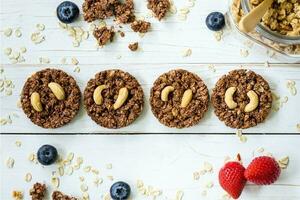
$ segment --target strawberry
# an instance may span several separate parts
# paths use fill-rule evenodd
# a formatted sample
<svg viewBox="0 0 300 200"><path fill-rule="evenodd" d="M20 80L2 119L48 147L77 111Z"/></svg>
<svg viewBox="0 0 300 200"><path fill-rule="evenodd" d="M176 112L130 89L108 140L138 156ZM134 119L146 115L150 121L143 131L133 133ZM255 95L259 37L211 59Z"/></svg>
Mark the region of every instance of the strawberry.
<svg viewBox="0 0 300 200"><path fill-rule="evenodd" d="M244 173L245 169L241 163L237 161L231 161L233 162L228 162L220 169L219 174L219 182L221 186L232 198L237 199L241 194L246 183L246 178L245 180ZM239 159L239 154L238 157Z"/></svg>
<svg viewBox="0 0 300 200"><path fill-rule="evenodd" d="M249 164L249 165L245 171L244 175L247 180L254 183L258 185L269 185L273 183L279 178L281 170L277 162L274 158L267 156L261 156L256 158Z"/></svg>

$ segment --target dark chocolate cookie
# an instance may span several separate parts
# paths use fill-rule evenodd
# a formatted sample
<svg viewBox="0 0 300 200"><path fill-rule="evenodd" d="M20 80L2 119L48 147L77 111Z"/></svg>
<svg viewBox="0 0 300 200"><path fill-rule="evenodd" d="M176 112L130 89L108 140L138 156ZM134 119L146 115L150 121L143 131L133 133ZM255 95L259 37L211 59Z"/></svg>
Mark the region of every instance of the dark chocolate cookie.
<svg viewBox="0 0 300 200"><path fill-rule="evenodd" d="M84 104L88 114L96 123L104 127L109 128L119 128L127 126L133 122L141 113L143 108L144 102L144 96L142 88L138 82L133 76L126 72L119 70L108 70L97 73L94 78L89 80L85 89L84 94Z"/></svg>
<svg viewBox="0 0 300 200"><path fill-rule="evenodd" d="M192 126L198 123L203 117L205 113L208 109L209 99L209 95L207 87L204 83L197 75L192 73L185 70L177 69L179 70L173 70L163 74L155 81L151 90L150 102L152 111L155 117L163 124L169 127L183 128Z"/></svg>
<svg viewBox="0 0 300 200"><path fill-rule="evenodd" d="M81 95L80 90L73 77L69 75L61 70L53 69L47 69L36 72L32 76L28 78L24 86L22 91L21 100L22 108L24 112L31 120L35 124L44 128L57 128L62 126L70 122L74 118L78 111L80 107L80 103Z"/></svg>
<svg viewBox="0 0 300 200"><path fill-rule="evenodd" d="M239 70L234 70L223 76L219 79L215 86L213 90L212 99L212 103L214 107L215 111L214 111L218 118L222 121L228 126L233 128L237 128L244 129L255 126L259 123L263 122L267 117L270 112L272 104L272 96L270 88L268 83L263 78L263 77L250 70L241 69ZM227 98L225 98L225 93L228 93Z"/></svg>

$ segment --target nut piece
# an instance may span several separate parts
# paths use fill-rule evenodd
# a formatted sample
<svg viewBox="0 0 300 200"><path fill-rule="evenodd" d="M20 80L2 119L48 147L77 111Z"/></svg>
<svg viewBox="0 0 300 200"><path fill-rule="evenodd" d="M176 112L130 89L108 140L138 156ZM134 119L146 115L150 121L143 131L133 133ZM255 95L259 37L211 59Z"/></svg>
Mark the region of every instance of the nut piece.
<svg viewBox="0 0 300 200"><path fill-rule="evenodd" d="M250 112L256 109L258 105L259 101L258 95L252 90L248 92L247 93L248 98L249 96L250 101L245 107L244 111L246 112Z"/></svg>
<svg viewBox="0 0 300 200"><path fill-rule="evenodd" d="M181 103L181 107L183 108L187 107L190 102L192 99L193 94L191 89L189 89L185 91L183 95Z"/></svg>
<svg viewBox="0 0 300 200"><path fill-rule="evenodd" d="M62 87L58 84L54 82L52 82L48 84L48 86L51 90L58 100L62 100L65 99L65 93Z"/></svg>
<svg viewBox="0 0 300 200"><path fill-rule="evenodd" d="M113 106L113 107L115 110L119 108L123 105L126 100L128 96L128 89L125 87L124 87L119 90L119 94L116 101Z"/></svg>
<svg viewBox="0 0 300 200"><path fill-rule="evenodd" d="M101 105L103 101L103 96L102 98L101 94L104 89L107 89L107 86L105 85L101 85L99 86L94 90L93 97L94 101L97 105Z"/></svg>
<svg viewBox="0 0 300 200"><path fill-rule="evenodd" d="M233 95L236 91L236 87L231 87L227 89L225 93L225 101L226 105L230 108L228 109L233 109L237 107L237 103L233 100Z"/></svg>
<svg viewBox="0 0 300 200"><path fill-rule="evenodd" d="M162 90L161 95L161 100L164 101L168 101L168 99L169 93L174 91L175 90L174 87L170 86L167 86Z"/></svg>
<svg viewBox="0 0 300 200"><path fill-rule="evenodd" d="M35 92L34 91L31 95L30 100L31 100L31 104L35 111L36 110L37 112L41 112L43 109L40 99L40 97L39 93Z"/></svg>

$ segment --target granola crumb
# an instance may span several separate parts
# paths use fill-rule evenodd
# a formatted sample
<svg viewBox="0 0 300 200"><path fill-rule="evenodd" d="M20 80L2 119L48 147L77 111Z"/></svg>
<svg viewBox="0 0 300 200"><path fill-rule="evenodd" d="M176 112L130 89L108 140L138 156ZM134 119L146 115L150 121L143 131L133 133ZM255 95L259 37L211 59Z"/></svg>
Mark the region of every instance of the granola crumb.
<svg viewBox="0 0 300 200"><path fill-rule="evenodd" d="M108 43L108 42L112 42L114 37L115 33L113 29L113 27L109 28L105 27L100 27L102 28L96 28L93 33L94 36L97 40L99 45L102 46Z"/></svg>
<svg viewBox="0 0 300 200"><path fill-rule="evenodd" d="M12 193L12 198L15 200L23 200L23 192L21 191L16 191L15 189Z"/></svg>
<svg viewBox="0 0 300 200"><path fill-rule="evenodd" d="M134 42L136 43L129 44L128 48L132 51L137 51L139 46L139 43L138 42Z"/></svg>
<svg viewBox="0 0 300 200"><path fill-rule="evenodd" d="M54 191L52 194L52 199L55 200L77 200L77 198L66 195L59 191Z"/></svg>
<svg viewBox="0 0 300 200"><path fill-rule="evenodd" d="M45 196L46 190L46 185L44 184L38 183L38 182L34 184L32 188L31 190L30 188L30 193L29 191L32 200L43 200Z"/></svg>
<svg viewBox="0 0 300 200"><path fill-rule="evenodd" d="M141 20L138 20L134 21L131 25L131 29L135 32L141 33L145 33L148 32L151 26L151 23L146 21Z"/></svg>
<svg viewBox="0 0 300 200"><path fill-rule="evenodd" d="M169 10L170 10L171 4L169 0L148 0L147 8L151 10L154 14L155 17L159 20L163 19Z"/></svg>

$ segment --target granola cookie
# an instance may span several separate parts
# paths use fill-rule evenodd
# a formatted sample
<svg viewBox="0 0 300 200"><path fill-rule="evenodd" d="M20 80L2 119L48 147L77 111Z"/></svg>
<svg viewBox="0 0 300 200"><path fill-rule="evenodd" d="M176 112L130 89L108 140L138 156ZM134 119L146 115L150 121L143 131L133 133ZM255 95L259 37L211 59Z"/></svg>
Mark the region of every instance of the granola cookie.
<svg viewBox="0 0 300 200"><path fill-rule="evenodd" d="M114 129L123 127L127 126L133 122L141 113L143 108L144 102L144 96L142 88L138 82L133 76L126 72L119 70L108 70L97 73L94 78L90 79L88 82L84 92L84 104L88 114L92 119L94 121L101 126ZM120 100L124 92L119 91L123 88L126 89L128 94L127 98L123 98L123 101ZM98 86L103 86L103 90L95 97L94 96L95 91ZM96 98L101 96L101 101L99 102ZM116 106L117 102L122 102L117 108Z"/></svg>
<svg viewBox="0 0 300 200"><path fill-rule="evenodd" d="M32 200L43 200L45 196L46 192L46 185L44 184L39 183L35 183L31 189L30 189L29 193L31 197Z"/></svg>
<svg viewBox="0 0 300 200"><path fill-rule="evenodd" d="M52 194L52 200L77 200L77 198L66 195L59 191L54 191Z"/></svg>
<svg viewBox="0 0 300 200"><path fill-rule="evenodd" d="M208 109L209 99L209 95L208 90L206 86L199 76L195 74L181 69L173 70L163 74L155 81L151 90L150 99L150 103L152 111L155 117L163 124L169 127L184 128L192 126L198 123L203 117L205 113ZM166 99L162 99L164 91L168 86L172 86L174 90L169 93ZM183 106L182 104L186 91L190 91L190 98L187 105Z"/></svg>
<svg viewBox="0 0 300 200"><path fill-rule="evenodd" d="M215 86L213 90L211 101L215 110L214 111L218 118L222 121L228 126L232 128L244 129L255 126L259 123L263 122L267 117L271 110L272 102L272 96L271 91L269 85L265 79L261 76L250 70L241 69L239 70L234 70L223 76L219 79ZM246 113L245 107L250 101L250 100L247 94L251 90L255 92L258 97L258 103L256 108L252 111ZM235 108L231 108L226 104L225 99L225 94L229 87L235 87L236 89L232 96L233 101L237 104Z"/></svg>
<svg viewBox="0 0 300 200"><path fill-rule="evenodd" d="M80 90L74 78L69 75L61 70L48 68L37 72L27 79L23 87L21 98L22 109L27 116L33 123L44 128L57 128L62 126L70 122L74 118L78 111L80 107L80 103L81 95ZM49 84L51 83L55 83L59 85L63 91L64 95L62 99L59 99L50 87ZM33 102L33 97L35 94L39 96L39 101ZM61 91L58 91L60 95L62 95ZM40 107L40 110L36 109Z"/></svg>
<svg viewBox="0 0 300 200"><path fill-rule="evenodd" d="M148 32L149 28L150 30L151 24L152 23L141 20L138 20L134 21L131 25L131 29L135 32L144 33Z"/></svg>

